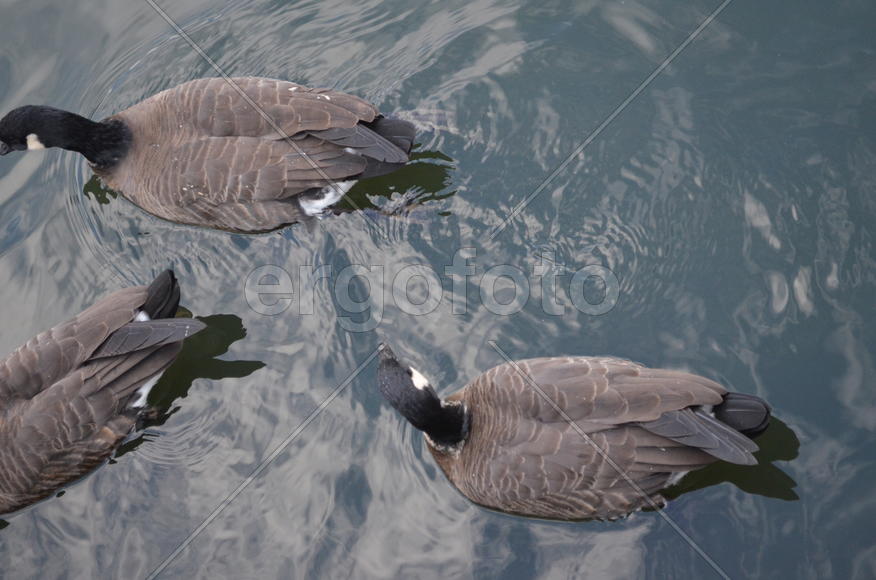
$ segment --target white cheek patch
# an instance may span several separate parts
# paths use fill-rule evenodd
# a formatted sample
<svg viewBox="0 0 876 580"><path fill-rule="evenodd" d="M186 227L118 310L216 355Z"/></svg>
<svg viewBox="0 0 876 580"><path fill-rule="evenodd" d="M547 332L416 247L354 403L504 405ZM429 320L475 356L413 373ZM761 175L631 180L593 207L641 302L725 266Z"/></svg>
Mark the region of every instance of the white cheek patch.
<svg viewBox="0 0 876 580"><path fill-rule="evenodd" d="M35 133L27 134L26 141L28 150L38 150L45 149L45 147L41 141L40 141Z"/></svg>
<svg viewBox="0 0 876 580"><path fill-rule="evenodd" d="M429 381L418 371L412 367L410 368L412 375L412 380L414 385L417 389L422 390L429 386Z"/></svg>

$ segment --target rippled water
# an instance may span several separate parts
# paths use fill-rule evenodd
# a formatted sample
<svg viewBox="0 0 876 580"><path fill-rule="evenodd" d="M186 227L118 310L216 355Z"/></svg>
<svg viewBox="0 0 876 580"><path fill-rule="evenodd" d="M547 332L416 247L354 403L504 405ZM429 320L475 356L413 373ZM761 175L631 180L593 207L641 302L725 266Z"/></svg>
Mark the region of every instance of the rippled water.
<svg viewBox="0 0 876 580"><path fill-rule="evenodd" d="M170 265L182 281L184 306L212 324L162 382L158 394L164 413L111 463L57 497L9 518L0 533L0 576L46 578L146 577L386 339L446 395L501 359L488 340L517 358L555 354L613 354L652 365L686 368L771 401L778 419L763 441L759 467L715 466L684 480L665 512L731 577L867 578L876 574L874 336L876 133L876 63L872 29L876 8L866 2L764 6L733 2L493 240L489 235L715 8L717 3L447 2L416 6L399 1L213 4L189 0L164 7L229 74L270 76L353 92L420 126L417 164L352 192L358 205L388 209L410 190L425 200L407 220L359 212L259 236L234 235L165 223L100 190L81 157L57 150L0 159L1 352L5 352L121 285L143 282ZM659 514L645 512L617 522L559 524L504 516L472 505L450 487L423 448L423 439L381 401L372 365L359 374L163 571L161 577L666 577L705 577L713 571ZM0 110L40 102L96 116L108 115L160 90L213 71L146 3L0 1ZM571 273L589 265L605 266L618 278L618 303L599 317L566 305L564 317L545 313L535 272L548 264L564 273L559 285L567 295ZM446 296L432 313L416 316L391 299L394 274L408 264L426 265L439 276ZM532 277L532 299L518 312L503 316L486 306L478 286L484 271L505 263ZM245 279L263 264L286 268L296 289L291 307L276 316L259 315L246 300ZM461 296L443 272L462 248L469 248L478 272ZM299 284L299 273L331 265L330 283ZM336 287L337 276L352 264L369 276Z"/></svg>

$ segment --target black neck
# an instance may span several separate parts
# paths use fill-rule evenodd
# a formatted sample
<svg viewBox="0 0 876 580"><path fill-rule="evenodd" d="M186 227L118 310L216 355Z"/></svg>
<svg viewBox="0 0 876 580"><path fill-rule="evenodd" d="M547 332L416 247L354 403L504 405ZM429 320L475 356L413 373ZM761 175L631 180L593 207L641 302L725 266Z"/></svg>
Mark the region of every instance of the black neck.
<svg viewBox="0 0 876 580"><path fill-rule="evenodd" d="M470 414L462 404L445 404L433 415L425 417L426 422L422 430L426 433L434 444L444 447L452 447L457 445L468 437L470 424Z"/></svg>
<svg viewBox="0 0 876 580"><path fill-rule="evenodd" d="M46 147L59 147L83 154L96 168L108 168L118 163L127 151L132 139L130 131L121 121L114 119L96 122L76 114L47 107L41 116L39 125L34 132Z"/></svg>
<svg viewBox="0 0 876 580"><path fill-rule="evenodd" d="M413 368L402 366L389 347L383 345L380 354L381 359L378 371L378 381L382 395L397 410L416 428L425 432L435 445L443 447L453 447L465 440L469 433L470 417L464 406L456 402L442 402L430 385L416 384L425 380L423 376L415 377Z"/></svg>
<svg viewBox="0 0 876 580"><path fill-rule="evenodd" d="M461 403L443 403L430 386L423 389L418 389L411 385L400 388L389 388L383 383L382 390L384 395L397 410L416 428L426 433L431 441L437 445L449 447L455 446L467 438L469 432L470 420L469 414Z"/></svg>

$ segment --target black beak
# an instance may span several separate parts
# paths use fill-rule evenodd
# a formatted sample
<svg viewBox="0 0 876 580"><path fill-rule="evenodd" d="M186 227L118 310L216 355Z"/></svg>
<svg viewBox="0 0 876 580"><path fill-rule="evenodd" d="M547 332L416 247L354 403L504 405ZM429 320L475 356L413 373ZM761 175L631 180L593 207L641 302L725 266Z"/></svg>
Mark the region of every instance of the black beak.
<svg viewBox="0 0 876 580"><path fill-rule="evenodd" d="M1 156L5 155L11 151L12 151L12 148L4 142L0 141L0 156Z"/></svg>

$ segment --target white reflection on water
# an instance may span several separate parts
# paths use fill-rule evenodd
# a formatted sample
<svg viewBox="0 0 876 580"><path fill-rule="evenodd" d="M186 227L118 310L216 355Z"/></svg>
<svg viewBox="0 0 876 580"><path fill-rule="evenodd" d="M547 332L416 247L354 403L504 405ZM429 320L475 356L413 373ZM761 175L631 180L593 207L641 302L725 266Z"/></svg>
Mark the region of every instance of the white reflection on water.
<svg viewBox="0 0 876 580"><path fill-rule="evenodd" d="M520 357L568 352L627 356L652 364L687 368L768 399L802 439L799 458L781 467L799 483L799 502L765 498L722 483L684 495L668 507L691 533L736 577L788 573L841 577L867 570L873 547L862 542L872 527L874 393L872 297L875 266L870 246L875 144L865 130L873 108L872 69L862 48L863 7L830 7L819 13L752 10L734 4L555 181L494 243L478 247L483 266L506 263L528 268L535 248L547 248L567 267L604 264L621 280L621 300L605 317L546 317L534 306L512 317L495 317L472 300L466 316L454 316L448 303L419 318L387 305L379 332L447 394L498 361L484 343L493 338ZM0 161L0 301L7 329L0 338L7 350L111 289L173 265L184 285L183 303L197 314L235 313L249 332L226 357L264 361L267 367L241 380L197 380L158 435L57 498L21 514L0 532L0 569L51 577L142 577L164 558L376 346L377 333L353 334L341 330L331 292L317 291L313 316L261 317L247 307L241 282L257 265L428 263L437 269L496 224L646 76L657 60L704 17L700 8L588 2L564 4L482 1L412 6L401 1L254 2L241 7L189 0L167 9L232 73L274 76L351 91L423 124L422 150L444 152L455 166L445 187L459 194L425 206L426 220L391 224L388 244L357 213L261 237L232 236L156 221L120 199L103 206L80 193L89 173L79 157L57 151ZM367 371L167 569L168 576L386 576L697 576L703 564L652 513L609 524L558 525L502 516L471 505L446 482L422 448L422 439L384 405ZM11 81L0 89L0 108L32 101L106 115L154 92L211 71L144 4L59 4L47 1L3 3L17 18L0 21L0 65Z"/></svg>

